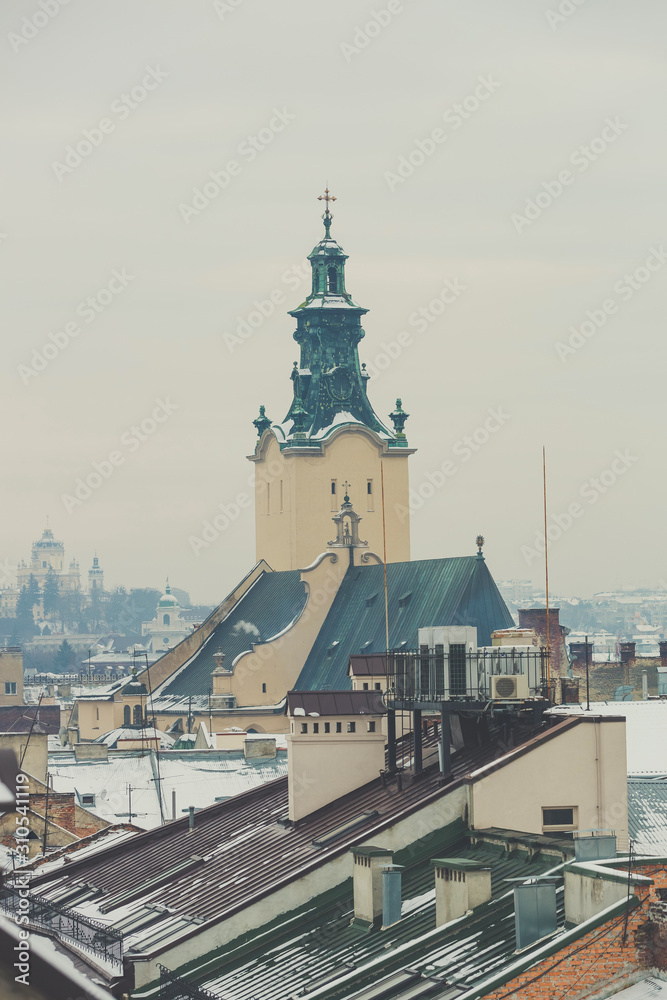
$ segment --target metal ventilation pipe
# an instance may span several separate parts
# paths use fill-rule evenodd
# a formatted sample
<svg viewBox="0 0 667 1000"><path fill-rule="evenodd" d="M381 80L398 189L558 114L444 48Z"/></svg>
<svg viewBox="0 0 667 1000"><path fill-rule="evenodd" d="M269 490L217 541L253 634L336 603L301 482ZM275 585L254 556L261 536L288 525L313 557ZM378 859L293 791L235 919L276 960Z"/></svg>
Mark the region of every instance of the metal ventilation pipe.
<svg viewBox="0 0 667 1000"><path fill-rule="evenodd" d="M193 831L195 826L195 807L190 805L189 810L189 831Z"/></svg>
<svg viewBox="0 0 667 1000"><path fill-rule="evenodd" d="M556 896L556 883L543 880L534 880L514 887L516 950L520 951L541 939L554 933L558 927Z"/></svg>
<svg viewBox="0 0 667 1000"><path fill-rule="evenodd" d="M383 867L383 901L382 922L385 929L401 920L402 900L402 890L401 886L403 866L391 864Z"/></svg>

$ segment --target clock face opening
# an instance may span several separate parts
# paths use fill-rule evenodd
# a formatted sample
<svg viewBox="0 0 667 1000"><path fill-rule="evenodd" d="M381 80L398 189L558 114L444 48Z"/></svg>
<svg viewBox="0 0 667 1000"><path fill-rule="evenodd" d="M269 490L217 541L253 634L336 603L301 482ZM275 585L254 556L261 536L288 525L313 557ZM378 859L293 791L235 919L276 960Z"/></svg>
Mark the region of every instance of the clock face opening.
<svg viewBox="0 0 667 1000"><path fill-rule="evenodd" d="M332 372L329 389L332 396L337 402L345 402L351 397L354 385L353 379L351 374L346 368L338 367Z"/></svg>

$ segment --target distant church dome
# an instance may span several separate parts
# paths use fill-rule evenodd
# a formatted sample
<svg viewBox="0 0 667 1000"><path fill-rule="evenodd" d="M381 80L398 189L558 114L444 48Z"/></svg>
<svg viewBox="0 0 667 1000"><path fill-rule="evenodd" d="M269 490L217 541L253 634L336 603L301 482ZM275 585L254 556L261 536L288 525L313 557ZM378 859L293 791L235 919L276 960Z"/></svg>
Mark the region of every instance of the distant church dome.
<svg viewBox="0 0 667 1000"><path fill-rule="evenodd" d="M179 607L178 600L171 594L169 582L166 586L166 591L160 599L158 603L158 609L164 609L168 608Z"/></svg>

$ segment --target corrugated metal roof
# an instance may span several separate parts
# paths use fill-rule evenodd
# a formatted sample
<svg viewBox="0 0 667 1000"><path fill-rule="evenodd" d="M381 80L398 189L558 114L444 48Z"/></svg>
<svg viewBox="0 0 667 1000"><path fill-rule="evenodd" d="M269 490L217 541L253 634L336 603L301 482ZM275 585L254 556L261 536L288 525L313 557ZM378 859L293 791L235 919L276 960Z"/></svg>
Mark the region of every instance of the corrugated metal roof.
<svg viewBox="0 0 667 1000"><path fill-rule="evenodd" d="M667 996L667 982L652 977L646 979L639 983L618 992L612 995L622 1000L651 1000L656 997L663 996Z"/></svg>
<svg viewBox="0 0 667 1000"><path fill-rule="evenodd" d="M54 899L69 886L82 882L94 885L101 893L97 899L78 905L73 900L69 905L94 918L108 898L129 887L140 887L192 854L208 858L205 868L193 876L173 874L128 908L132 911L158 902L172 913L206 921L225 919L309 869L315 868L346 851L352 844L376 835L421 807L449 794L468 773L503 756L504 752L494 740L488 744L455 752L452 757L452 780L442 787L437 765L427 768L419 781L385 782L377 779L339 799L289 828L282 823L288 812L287 778L281 778L198 812L194 830L189 831L187 817L132 838L96 856L79 861L73 860L65 872L34 879L33 890ZM365 811L370 819L321 849L312 842L360 816ZM106 912L105 920L114 922L129 915L128 909ZM544 738L577 723L571 720L544 732ZM153 913L151 931L157 931L164 916ZM195 924L178 931L180 937L198 933ZM529 747L535 740L535 730L527 730ZM141 934L135 941L130 937L128 945L141 946Z"/></svg>
<svg viewBox="0 0 667 1000"><path fill-rule="evenodd" d="M628 823L629 835L634 842L637 853L658 856L667 856L667 780L659 778L628 778Z"/></svg>
<svg viewBox="0 0 667 1000"><path fill-rule="evenodd" d="M428 626L464 625L477 627L479 645L490 645L492 630L513 626L513 619L482 557L471 556L387 564L389 648L417 649L418 628ZM351 686L348 670L349 657L354 654L380 652L386 649L384 586L384 565L375 565L349 568L295 686L299 690L325 689L344 690Z"/></svg>
<svg viewBox="0 0 667 1000"><path fill-rule="evenodd" d="M404 870L402 881L402 920L387 930L368 933L351 924L353 902L350 882L328 895L324 908L318 899L300 909L288 923L278 920L272 932L264 928L244 943L237 956L227 947L220 952L218 969L198 982L215 995L236 1000L270 1000L277 996L307 995L330 980L330 997L353 996L361 989L375 987L377 996L409 997L417 987L420 994L430 986L436 996L446 995L447 984L471 985L513 956L515 945L512 884L505 880L539 876L559 863L553 857L516 850L509 852L488 843L472 846L462 839L447 853L461 861L474 861L491 869L493 901L477 909L473 915L445 928L425 941L418 940L435 928L435 889L433 869L426 855ZM377 959L382 962L371 969L362 968ZM562 891L558 892L562 921ZM398 949L407 945L409 950L396 954ZM396 978L398 972L411 974ZM347 976L345 984L336 981Z"/></svg>
<svg viewBox="0 0 667 1000"><path fill-rule="evenodd" d="M198 696L207 695L211 684L211 675L216 666L212 655L219 650L225 653L227 666L231 668L234 657L260 643L267 641L285 629L303 609L306 601L305 587L300 578L300 571L264 572L235 605L223 621L219 623L191 661L156 692L156 702L160 695L171 695Z"/></svg>
<svg viewBox="0 0 667 1000"><path fill-rule="evenodd" d="M287 697L287 710L290 715L307 715L316 714L320 716L354 715L363 714L384 715L387 711L381 691L338 691L334 692L306 691L289 691Z"/></svg>

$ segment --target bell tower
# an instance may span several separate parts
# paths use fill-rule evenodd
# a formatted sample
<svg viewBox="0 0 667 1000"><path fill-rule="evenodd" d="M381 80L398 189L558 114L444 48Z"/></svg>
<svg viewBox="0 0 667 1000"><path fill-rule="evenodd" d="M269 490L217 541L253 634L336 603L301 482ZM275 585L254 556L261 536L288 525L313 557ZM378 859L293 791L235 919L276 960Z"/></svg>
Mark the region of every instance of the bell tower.
<svg viewBox="0 0 667 1000"><path fill-rule="evenodd" d="M327 190L319 199L325 201L324 236L309 255L312 272L312 289L303 303L289 313L296 321L294 336L300 354L291 371L292 399L284 421L275 424L266 414L264 405L253 422L258 434L254 454L248 457L255 465L256 559L264 558L275 571L307 567L326 547L332 513L338 512L346 489L357 498L357 506L364 511L364 528L370 549L382 556L386 536L387 562L410 560L408 456L415 452L410 448L403 428L408 416L399 399L389 418L394 429L382 422L373 409L367 393L370 376L359 359L358 346L365 335L360 319L369 311L358 305L347 291L345 267L348 257L331 234L332 216L328 204L336 199ZM384 488L384 531L382 496Z"/></svg>

